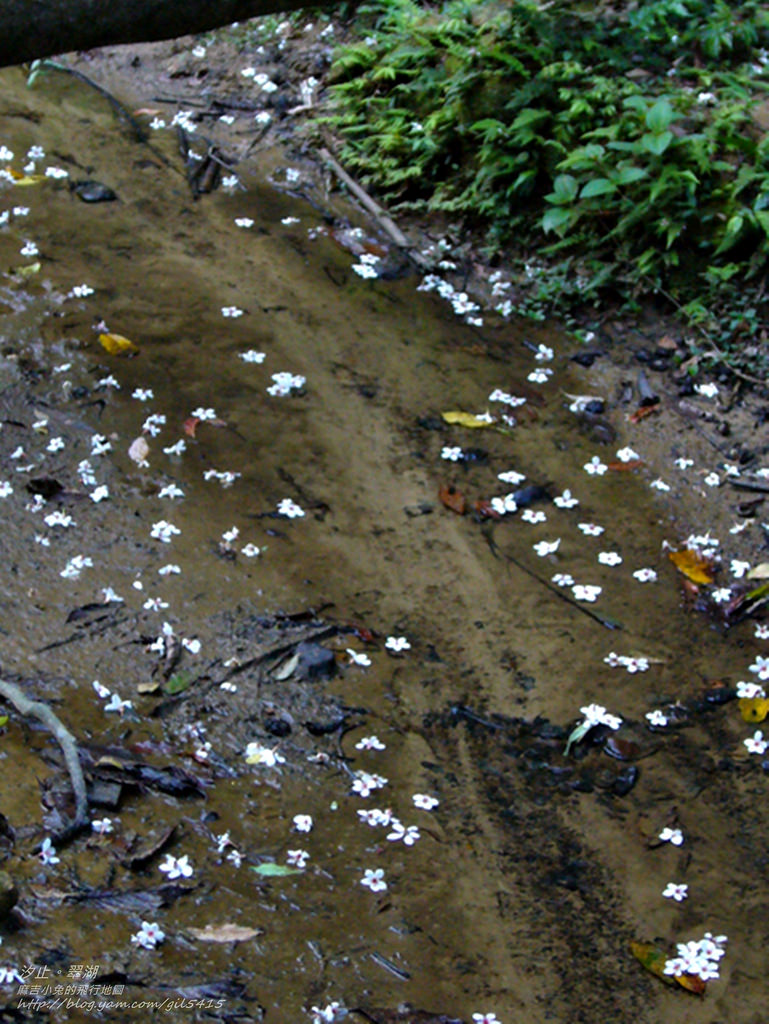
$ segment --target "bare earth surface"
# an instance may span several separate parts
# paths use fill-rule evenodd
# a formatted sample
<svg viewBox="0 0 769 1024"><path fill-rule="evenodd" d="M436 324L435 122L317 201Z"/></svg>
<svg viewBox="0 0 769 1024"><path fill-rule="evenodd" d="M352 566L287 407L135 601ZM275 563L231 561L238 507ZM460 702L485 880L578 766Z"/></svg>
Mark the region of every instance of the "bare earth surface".
<svg viewBox="0 0 769 1024"><path fill-rule="evenodd" d="M646 370L659 410L635 424L640 346L655 348L661 332L652 326L646 338L612 327L588 346L559 330L488 317L469 327L411 271L370 219L343 196L309 147L292 149L291 118L277 115L301 102L297 86L327 45L314 37L291 58L261 55L284 100L262 140L253 115L264 103L226 40L195 59L191 40L70 58L132 111L193 109L206 144L237 160L238 187L192 198L173 130L153 131L149 146L128 136L103 97L69 76L48 74L28 90L21 70L3 71L0 134L17 172L34 144L74 182L96 179L116 192L116 202L84 203L63 179L4 188L2 210L27 205L0 231L0 477L13 488L3 497L2 674L51 706L80 744L95 819L112 818L113 832L76 838L46 867L35 850L73 808L58 748L47 732L6 706L9 721L0 738L0 865L19 889L16 910L0 914L0 962L52 989L35 997L3 985L0 1020L146 1020L151 999L164 1020L299 1022L338 999L354 1021L471 1021L475 1012L513 1021L756 1024L764 1020L768 811L764 762L742 743L755 732L729 697L767 648L750 619L727 630L699 607L716 587L685 588L663 545L682 549L690 532L719 538L719 585L731 585L730 561L766 562L762 510L736 507L764 492L732 488L727 468L752 451L751 475L769 462L760 398L679 396L669 373ZM666 953L708 931L729 936L719 975L701 998L654 978L631 956L629 942L654 942ZM545 520L482 518L472 506L530 484L546 488L529 506ZM593 701L624 719L619 731L595 729L565 755L567 736ZM328 676L309 677L293 656L302 641L334 652ZM381 254L394 279L358 277L351 243ZM360 817L377 807L420 831L412 845ZM92 327L97 319L139 348L134 358L108 354ZM253 871L302 848L310 857L300 873L274 877ZM75 965L97 967L100 990L79 996L52 991L73 984ZM606 411L590 421L568 410L572 395L601 397ZM446 424L442 412L490 413L497 422L478 429ZM130 941L143 921L159 923L166 939L153 950ZM167 856L188 857L195 873L172 882L157 869ZM558 572L602 590L592 603L551 580ZM306 378L285 398L266 392L281 371ZM248 765L247 744L258 743L286 760ZM360 771L389 780L367 797L352 788ZM93 679L134 706L109 713ZM605 662L611 652L650 661L638 672ZM527 399L514 411L488 398L496 388ZM466 496L466 515L444 506L441 487ZM656 840L666 824L683 829L682 847ZM661 897L669 881L689 885L685 902ZM387 889L371 892L360 879L382 868ZM185 423L196 408L213 409L219 422ZM149 445L144 466L127 454L139 436ZM93 560L76 575L60 575L77 554ZM164 520L180 530L164 543L152 526ZM595 456L614 467L597 476L582 468ZM276 512L287 497L305 512L293 519ZM659 707L669 726L652 730L645 715ZM628 445L639 455L630 470L615 453ZM409 649L388 652L386 637L407 637ZM414 793L438 798L432 811L414 805ZM580 503L566 509L551 500L568 490ZM295 814L312 816L312 832L296 831ZM156 437L145 427L149 415L166 416ZM542 365L555 371L542 384L527 378ZM111 449L93 455L93 434L104 435ZM469 457L451 462L441 452L456 445ZM526 477L514 486L497 479L513 469ZM632 573L653 568L658 579L643 584ZM580 522L604 526L601 536L585 535ZM536 360L537 345L553 348L552 361ZM73 525L45 524L58 509ZM532 546L561 539L544 557ZM386 749L358 746L375 734ZM571 359L599 351L591 367ZM210 472L238 474L228 487ZM172 483L184 496L159 496ZM163 452L183 438L183 454ZM233 124L218 121L229 102ZM31 239L40 255L19 253Z"/></svg>

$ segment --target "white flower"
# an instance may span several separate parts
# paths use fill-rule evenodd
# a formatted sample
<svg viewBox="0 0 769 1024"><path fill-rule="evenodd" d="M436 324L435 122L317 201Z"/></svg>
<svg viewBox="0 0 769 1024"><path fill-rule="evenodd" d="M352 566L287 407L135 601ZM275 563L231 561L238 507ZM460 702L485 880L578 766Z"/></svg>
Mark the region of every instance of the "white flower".
<svg viewBox="0 0 769 1024"><path fill-rule="evenodd" d="M537 524L546 521L546 515L542 510L525 509L521 515L521 520L533 524Z"/></svg>
<svg viewBox="0 0 769 1024"><path fill-rule="evenodd" d="M688 886L685 884L677 884L670 882L662 893L663 897L667 898L671 898L678 902L680 902L686 899L688 895Z"/></svg>
<svg viewBox="0 0 769 1024"><path fill-rule="evenodd" d="M717 603L725 603L729 601L731 597L731 590L727 587L723 587L712 590L710 596Z"/></svg>
<svg viewBox="0 0 769 1024"><path fill-rule="evenodd" d="M600 552L597 556L599 563L611 566L619 565L622 561L622 557L616 552L611 551L607 552Z"/></svg>
<svg viewBox="0 0 769 1024"><path fill-rule="evenodd" d="M704 477L704 483L708 486L715 487L720 486L720 478L716 472L712 472Z"/></svg>
<svg viewBox="0 0 769 1024"><path fill-rule="evenodd" d="M139 931L131 936L131 942L141 946L147 949L153 949L164 940L165 934L156 922L149 923L143 920Z"/></svg>
<svg viewBox="0 0 769 1024"><path fill-rule="evenodd" d="M684 470L694 465L694 460L690 458L679 457L674 460L674 464L678 469Z"/></svg>
<svg viewBox="0 0 769 1024"><path fill-rule="evenodd" d="M181 643L182 647L192 654L198 654L201 649L201 643L199 639L195 638L182 638Z"/></svg>
<svg viewBox="0 0 769 1024"><path fill-rule="evenodd" d="M657 580L657 572L651 568L644 567L633 572L633 577L642 583L649 582L653 582Z"/></svg>
<svg viewBox="0 0 769 1024"><path fill-rule="evenodd" d="M384 870L380 868L378 869L365 869L363 878L360 880L360 884L368 888L373 892L383 891L387 889L387 884L384 880Z"/></svg>
<svg viewBox="0 0 769 1024"><path fill-rule="evenodd" d="M20 254L26 257L31 257L39 254L39 250L37 246L34 242L27 240L24 245L20 250Z"/></svg>
<svg viewBox="0 0 769 1024"><path fill-rule="evenodd" d="M602 588L599 586L574 584L571 589L576 600L580 600L588 602L594 602L601 592Z"/></svg>
<svg viewBox="0 0 769 1024"><path fill-rule="evenodd" d="M13 488L9 481L0 481L0 497L4 498L10 496L13 492Z"/></svg>
<svg viewBox="0 0 769 1024"><path fill-rule="evenodd" d="M302 849L297 849L293 850L288 850L286 855L288 864L296 867L300 869L305 869L309 857L309 853Z"/></svg>
<svg viewBox="0 0 769 1024"><path fill-rule="evenodd" d="M182 532L174 525L164 520L160 520L152 525L151 532L151 538L158 539L163 543L170 543L173 536Z"/></svg>
<svg viewBox="0 0 769 1024"><path fill-rule="evenodd" d="M265 353L251 349L239 354L239 358L248 363L262 363L266 357Z"/></svg>
<svg viewBox="0 0 769 1024"><path fill-rule="evenodd" d="M284 498L278 503L277 510L278 514L289 518L302 517L306 514L303 509L289 498Z"/></svg>
<svg viewBox="0 0 769 1024"><path fill-rule="evenodd" d="M534 370L527 375L527 380L533 383L545 383L553 373L552 369L543 367Z"/></svg>
<svg viewBox="0 0 769 1024"><path fill-rule="evenodd" d="M313 820L310 815L298 814L292 818L295 830L301 832L310 832L313 827Z"/></svg>
<svg viewBox="0 0 769 1024"><path fill-rule="evenodd" d="M552 542L545 541L541 541L533 545L533 549L540 557L544 557L557 551L561 541L559 537L558 539Z"/></svg>
<svg viewBox="0 0 769 1024"><path fill-rule="evenodd" d="M114 831L112 820L108 817L101 819L91 821L92 830L101 835Z"/></svg>
<svg viewBox="0 0 769 1024"><path fill-rule="evenodd" d="M598 456L593 456L583 467L588 474L593 475L602 475L606 473L608 468L605 464L603 464Z"/></svg>
<svg viewBox="0 0 769 1024"><path fill-rule="evenodd" d="M286 758L275 749L266 747L256 741L252 741L247 746L245 754L247 764L262 765L269 767L273 767L277 764L285 763Z"/></svg>
<svg viewBox="0 0 769 1024"><path fill-rule="evenodd" d="M239 217L234 220L235 225L241 228L251 228L254 223L254 219L247 217Z"/></svg>
<svg viewBox="0 0 769 1024"><path fill-rule="evenodd" d="M640 460L640 456L630 447L624 447L616 452L616 457L623 463Z"/></svg>
<svg viewBox="0 0 769 1024"><path fill-rule="evenodd" d="M730 565L732 574L737 578L742 578L750 570L750 563L742 560L732 559Z"/></svg>
<svg viewBox="0 0 769 1024"><path fill-rule="evenodd" d="M66 444L62 437L52 437L47 446L46 450L53 453L65 448Z"/></svg>
<svg viewBox="0 0 769 1024"><path fill-rule="evenodd" d="M591 523L579 523L578 527L583 534L587 536L600 536L604 531L604 527Z"/></svg>
<svg viewBox="0 0 769 1024"><path fill-rule="evenodd" d="M131 700L122 700L117 693L113 693L110 698L109 702L105 704L103 710L108 713L114 712L122 715L124 711L133 707Z"/></svg>
<svg viewBox="0 0 769 1024"><path fill-rule="evenodd" d="M498 479L503 482L515 485L522 482L526 479L526 475L511 470L498 474ZM568 492L564 492L565 495Z"/></svg>
<svg viewBox="0 0 769 1024"><path fill-rule="evenodd" d="M659 839L663 842L669 842L673 845L678 846L682 845L684 841L684 837L682 831L677 828L664 827L659 835Z"/></svg>
<svg viewBox="0 0 769 1024"><path fill-rule="evenodd" d="M759 639L769 639L769 625L765 624L756 624L755 629L754 636Z"/></svg>
<svg viewBox="0 0 769 1024"><path fill-rule="evenodd" d="M371 665L371 659L364 653L360 653L348 648L346 651L352 663L363 667L367 667Z"/></svg>
<svg viewBox="0 0 769 1024"><path fill-rule="evenodd" d="M132 393L131 397L143 402L147 401L155 397L152 389L148 388L137 388Z"/></svg>
<svg viewBox="0 0 769 1024"><path fill-rule="evenodd" d="M391 827L392 831L386 835L387 841L403 841L405 845L410 846L421 838L418 827L413 825L406 827L397 818L392 821Z"/></svg>
<svg viewBox="0 0 769 1024"><path fill-rule="evenodd" d="M757 730L752 737L746 738L743 742L748 751L748 752L763 755L769 745L769 741L763 740L763 735L761 730Z"/></svg>
<svg viewBox="0 0 769 1024"><path fill-rule="evenodd" d="M670 490L670 486L665 483L661 478L657 478L651 482L649 486L660 491L666 492Z"/></svg>
<svg viewBox="0 0 769 1024"><path fill-rule="evenodd" d="M183 438L172 445L162 449L165 454L174 456L181 455L186 449L186 442Z"/></svg>
<svg viewBox="0 0 769 1024"><path fill-rule="evenodd" d="M602 724L614 730L618 729L622 723L622 718L609 714L606 708L600 705L594 703L580 708L580 712L584 715L584 724L591 726Z"/></svg>
<svg viewBox="0 0 769 1024"><path fill-rule="evenodd" d="M158 494L158 498L172 498L172 499L184 497L184 491L175 484L171 483L162 487Z"/></svg>
<svg viewBox="0 0 769 1024"><path fill-rule="evenodd" d="M453 461L455 462L461 460L463 456L463 452L461 447L443 446L441 453L441 458L447 460Z"/></svg>
<svg viewBox="0 0 769 1024"><path fill-rule="evenodd" d="M410 649L411 645L407 638L402 636L398 637L392 636L388 636L385 643L385 648L394 653L398 653Z"/></svg>
<svg viewBox="0 0 769 1024"><path fill-rule="evenodd" d="M181 569L177 564L170 563L163 566L158 569L158 574L162 576L181 573Z"/></svg>
<svg viewBox="0 0 769 1024"><path fill-rule="evenodd" d="M178 859L169 854L167 854L163 863L159 864L159 870L167 875L169 880L174 880L182 877L186 878L191 877L194 871L193 867L189 862L188 856L184 855Z"/></svg>
<svg viewBox="0 0 769 1024"><path fill-rule="evenodd" d="M415 806L421 809L429 811L438 806L440 801L435 797L427 794L417 793L412 795L412 800Z"/></svg>
<svg viewBox="0 0 769 1024"><path fill-rule="evenodd" d="M552 500L556 506L560 508L571 508L579 504L579 500L577 498L573 497L569 489L565 489L562 495L556 497Z"/></svg>
<svg viewBox="0 0 769 1024"><path fill-rule="evenodd" d="M556 573L551 578L552 582L558 586L567 587L565 586L571 587L574 583L574 579L570 574L562 573Z"/></svg>
<svg viewBox="0 0 769 1024"><path fill-rule="evenodd" d="M710 382L708 383L698 384L694 385L694 391L705 397L714 398L718 395L719 389L715 383Z"/></svg>
<svg viewBox="0 0 769 1024"><path fill-rule="evenodd" d="M645 716L651 727L663 727L667 725L668 721L667 717L660 709L655 709L646 713Z"/></svg>
<svg viewBox="0 0 769 1024"><path fill-rule="evenodd" d="M250 542L241 549L241 553L246 557L257 557L260 553L261 549L256 545Z"/></svg>
<svg viewBox="0 0 769 1024"><path fill-rule="evenodd" d="M47 866L56 864L60 862L60 858L56 854L56 850L52 843L51 839L47 837L42 843L38 855L43 864Z"/></svg>
<svg viewBox="0 0 769 1024"><path fill-rule="evenodd" d="M553 349L543 344L539 344L534 358L538 361L550 361L553 359L554 355Z"/></svg>
<svg viewBox="0 0 769 1024"><path fill-rule="evenodd" d="M229 318L237 318L243 315L244 311L236 306L228 306L226 307L221 307L221 312L224 317Z"/></svg>
<svg viewBox="0 0 769 1024"><path fill-rule="evenodd" d="M92 684L93 688L97 694L101 699L105 699L111 695L109 689L102 685L98 680L94 680Z"/></svg>
<svg viewBox="0 0 769 1024"><path fill-rule="evenodd" d="M359 750L366 750L371 749L382 750L386 748L386 746L376 735L372 735L361 738L355 745L355 748Z"/></svg>
<svg viewBox="0 0 769 1024"><path fill-rule="evenodd" d="M754 682L738 681L736 685L736 696L740 699L746 699L765 698L765 693L764 688L759 684Z"/></svg>

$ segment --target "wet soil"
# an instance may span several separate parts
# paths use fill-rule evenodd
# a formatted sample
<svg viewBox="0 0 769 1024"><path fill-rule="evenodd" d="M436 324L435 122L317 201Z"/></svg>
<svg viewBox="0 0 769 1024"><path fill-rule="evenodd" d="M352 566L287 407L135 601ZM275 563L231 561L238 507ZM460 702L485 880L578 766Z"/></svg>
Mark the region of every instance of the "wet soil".
<svg viewBox="0 0 769 1024"><path fill-rule="evenodd" d="M3 775L0 809L14 833L0 848L21 895L18 910L0 923L6 962L66 984L74 964L98 966L104 1006L26 1006L6 986L7 1020L146 1020L146 1008L115 1003L186 996L195 1005L164 1009L168 1020L305 1020L311 1007L339 999L362 1021L403 1003L462 1020L493 1010L501 1021L762 1021L766 810L764 766L741 742L754 731L723 696L764 649L750 621L727 629L697 609L662 547L709 530L720 539L726 580L730 558L765 561L761 516L739 520L724 464L748 448L766 466L766 438L754 406L680 398L667 373L646 367L660 410L635 424L639 340L608 329L592 367L573 361L586 347L554 326L524 326L490 318L479 329L462 323L443 300L418 292L419 274L363 281L330 226L359 226L398 267L402 259L366 216L336 190L308 151L292 151L277 129L254 147L253 110L205 131L237 164L242 189L192 197L173 132L155 132L148 147L127 135L101 96L62 75L27 89L20 70L3 71L0 141L20 155L36 143L75 180L96 179L117 193L114 202L86 203L57 180L5 190L2 208L31 207L0 233L2 323L2 475L14 488L3 502L2 673L51 705L82 745L89 780L116 829L63 846L57 866L41 866L35 846L72 807L57 745L44 730L13 713L0 741ZM77 56L77 65L136 111L173 87L212 88L213 69L202 76L186 42ZM701 1000L645 974L629 953L630 940L655 941L668 950L709 930L730 937L720 975ZM496 475L514 469L545 489L542 523L460 516L443 506L438 491L449 484L473 503L508 491ZM495 388L528 397L513 427L469 430L443 421L447 409L483 413ZM611 758L597 730L565 756L566 739L585 705L596 701L624 720ZM422 836L410 847L361 822L358 810L386 806ZM335 652L331 677L300 678L289 659L303 640ZM301 846L311 855L302 873L269 879L250 870ZM221 100L249 99L230 49L216 63ZM593 477L582 468L595 454L610 464L625 444L639 452L642 465ZM141 467L127 455L150 412L167 416ZM135 359L108 355L92 329L95 318L139 347ZM241 942L203 942L192 930L227 923L259 930ZM580 602L551 582L558 571L603 588L596 603ZM588 395L604 400L600 429L569 411L569 395ZM166 853L190 856L195 874L173 885L157 868ZM554 348L554 376L541 385L528 382L539 343ZM130 943L142 920L160 922L166 941L150 952ZM389 784L366 799L352 791L353 771L385 775ZM304 375L306 384L285 398L267 394L272 373ZM26 485L43 477L63 488L36 512ZM155 645L165 620L177 638L200 639L200 653ZM650 658L649 671L630 673L603 661L610 652ZM134 707L113 716L91 686L96 678ZM280 752L283 763L248 765L243 754L251 741ZM109 499L93 503L77 466L87 458ZM678 705L675 727L652 732L645 712ZM19 275L26 238L40 246L38 274ZM680 850L654 841L672 819L687 835ZM215 408L222 425L183 426L198 406ZM388 889L377 894L359 885L365 869L384 870ZM688 883L690 897L680 905L660 895L669 881ZM94 560L76 579L59 575L77 553ZM150 534L161 519L181 530L167 545ZM41 518L58 508L78 525L46 528ZM413 806L413 793L433 793L441 802L431 813ZM384 645L387 636L407 636L411 648L395 656ZM476 455L456 464L440 457L453 444ZM549 500L567 488L581 504L564 510ZM540 559L531 545L561 537L557 551ZM293 520L276 513L286 497L306 512ZM631 574L641 566L656 569L658 581L642 585ZM359 739L374 732L387 749L357 749ZM110 452L91 455L94 432L110 439ZM312 814L313 832L295 832L294 815ZM579 532L586 520L606 527L600 539ZM621 553L615 568L596 561L606 549ZM228 488L205 472L239 473ZM266 353L262 364L238 358L251 348ZM353 663L348 649L369 655L370 668ZM85 299L69 295L83 281L95 290ZM98 607L108 586L123 600ZM244 857L239 869L225 856L234 846ZM158 496L172 482L184 498ZM162 451L182 437L182 456ZM98 385L110 373L121 387Z"/></svg>

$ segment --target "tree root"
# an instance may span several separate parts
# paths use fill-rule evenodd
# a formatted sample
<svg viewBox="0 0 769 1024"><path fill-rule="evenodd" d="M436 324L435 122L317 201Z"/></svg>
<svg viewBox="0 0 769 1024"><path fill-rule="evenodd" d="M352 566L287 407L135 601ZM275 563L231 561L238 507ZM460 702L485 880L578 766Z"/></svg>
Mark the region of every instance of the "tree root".
<svg viewBox="0 0 769 1024"><path fill-rule="evenodd" d="M70 777L75 797L75 818L62 829L52 835L52 839L60 843L68 840L91 825L85 780L80 763L76 740L46 703L29 698L17 684L0 679L0 695L11 703L21 715L34 717L47 727L54 736L61 748Z"/></svg>

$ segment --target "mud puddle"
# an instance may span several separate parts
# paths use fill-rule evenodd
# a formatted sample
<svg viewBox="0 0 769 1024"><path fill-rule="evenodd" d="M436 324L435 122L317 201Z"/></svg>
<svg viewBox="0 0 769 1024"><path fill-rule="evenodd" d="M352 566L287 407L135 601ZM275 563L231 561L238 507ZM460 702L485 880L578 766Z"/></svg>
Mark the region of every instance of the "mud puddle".
<svg viewBox="0 0 769 1024"><path fill-rule="evenodd" d="M712 446L669 414L630 426L609 402L608 425L575 420L567 395L613 394L624 368L589 371L572 362L575 339L495 322L472 328L415 277L363 279L318 209L333 209L370 234L372 226L323 190L312 166L273 148L237 168L243 188L192 199L172 134L155 133L151 149L121 135L107 106L82 85L58 78L28 92L20 72L3 73L2 140L18 173L31 146L45 149L31 174L62 166L69 176L4 190L9 222L0 235L3 315L3 672L52 706L76 736L111 830L74 841L48 866L32 851L70 805L56 744L13 712L2 739L6 869L20 888L18 912L2 921L3 957L29 984L74 985L77 964L99 969L87 1005L53 1005L77 994L37 991L43 1005L23 1004L13 981L2 990L15 1019L143 1019L147 1009L116 1002L187 998L167 1019L309 1020L337 999L356 1020L421 1019L385 1013L403 1003L469 1022L474 1014L540 1021L761 1019L765 810L763 762L742 743L753 732L729 696L765 647L748 621L726 632L687 603L662 544L714 529L726 557L760 563L761 524L730 536L731 509L703 479L715 467ZM707 931L729 936L720 976L700 1000L646 975L627 950L630 940L657 941L666 951ZM609 729L592 730L564 756L570 731L593 702L624 719L608 758ZM531 485L516 514L473 517L473 508ZM116 192L117 201L87 204L71 191L67 180L98 180ZM97 336L109 332L131 339L136 356L109 355ZM480 415L489 410L495 424L446 423L444 411ZM153 949L133 940L145 921L166 933ZM655 843L669 824L682 827L683 846ZM688 885L688 900L663 899L669 882ZM440 491L469 506L463 517L443 505ZM287 193L288 184L322 200L313 206ZM669 723L652 730L646 716L657 708Z"/></svg>

